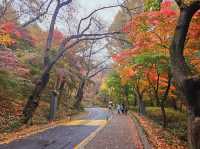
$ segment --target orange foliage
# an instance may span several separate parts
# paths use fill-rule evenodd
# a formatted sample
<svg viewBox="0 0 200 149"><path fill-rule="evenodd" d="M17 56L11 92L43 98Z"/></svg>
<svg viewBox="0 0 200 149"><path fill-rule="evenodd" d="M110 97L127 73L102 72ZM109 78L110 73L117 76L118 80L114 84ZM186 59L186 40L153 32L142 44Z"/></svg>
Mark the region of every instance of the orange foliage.
<svg viewBox="0 0 200 149"><path fill-rule="evenodd" d="M158 67L153 64L149 66L136 65L130 64L130 60L133 59L143 53L162 54L169 58L169 46L171 42L171 38L173 35L174 30L171 29L175 27L179 12L174 7L174 2L170 1L164 1L161 6L160 11L156 11L144 12L137 15L133 17L133 19L126 24L123 29L123 32L127 33L131 42L133 43L133 48L124 50L112 56L113 60L119 64L119 72L123 83L127 83L130 80L136 75L139 75L138 72L143 74L143 81L147 80L148 77L151 82L150 83L156 86L157 81L159 81L159 90L160 94L164 92L168 84L168 74L167 69L161 73L159 71L159 80L158 79ZM193 31L198 29L200 25L197 24L198 20L193 20L194 23L189 35L194 41L194 37L198 34L194 33L192 34ZM175 96L173 92L177 89L172 85L170 89L169 96ZM191 48L185 51L191 56ZM158 63L166 65L166 61L161 61ZM192 63L195 63L200 60L195 59ZM188 47L193 44L188 43ZM192 49L196 49L193 45Z"/></svg>
<svg viewBox="0 0 200 149"><path fill-rule="evenodd" d="M174 30L171 28L175 28L175 27L179 13L177 9L175 9L175 2L166 0L162 3L160 11L154 11L144 12L137 15L123 27L123 32L127 33L130 39L133 44L133 48L124 50L112 56L114 61L120 64L119 72L120 72L122 79L125 83L132 77L138 73L135 70L143 69L144 76L149 77L151 81L155 84L158 79L157 71L157 67L153 66L149 68L146 68L140 65L130 66L129 60L133 59L133 58L138 56L142 53L149 52L157 54L159 53L165 55L167 58L169 55L169 46L171 42L171 37L173 36ZM191 64L195 67L197 71L200 70L200 61L199 57L195 52L199 51L199 46L200 40L196 37L200 37L200 10L195 15L192 21L189 31L188 35L188 39L185 52L184 54L189 58ZM159 84L162 88L167 86L167 79L168 81L167 71L160 74ZM172 92L176 89L173 85L171 88ZM135 73L128 72L133 69Z"/></svg>
<svg viewBox="0 0 200 149"><path fill-rule="evenodd" d="M132 77L137 73L134 69L133 67L123 67L125 68L121 68L119 74L120 72L121 81L122 85L126 84L128 80L129 81L131 78Z"/></svg>
<svg viewBox="0 0 200 149"><path fill-rule="evenodd" d="M15 44L17 39L22 39L31 43L32 44L34 43L34 39L30 36L26 30L27 29L25 29L18 27L16 23L12 22L6 22L1 25L0 26L0 45L9 46L13 45L14 44Z"/></svg>

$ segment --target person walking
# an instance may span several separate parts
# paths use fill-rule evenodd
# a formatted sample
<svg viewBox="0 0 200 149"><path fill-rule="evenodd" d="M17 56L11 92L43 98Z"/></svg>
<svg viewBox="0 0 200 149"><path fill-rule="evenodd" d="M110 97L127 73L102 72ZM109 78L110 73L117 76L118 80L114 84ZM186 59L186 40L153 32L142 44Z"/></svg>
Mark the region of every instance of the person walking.
<svg viewBox="0 0 200 149"><path fill-rule="evenodd" d="M112 109L113 105L112 101L109 101L108 108L110 113L113 114L113 113Z"/></svg>
<svg viewBox="0 0 200 149"><path fill-rule="evenodd" d="M125 110L124 112L124 106L125 106L123 102L121 105L121 110L124 115Z"/></svg>
<svg viewBox="0 0 200 149"><path fill-rule="evenodd" d="M124 113L126 116L128 112L128 108L125 104L124 106Z"/></svg>
<svg viewBox="0 0 200 149"><path fill-rule="evenodd" d="M120 114L121 112L121 108L120 104L117 104L117 113Z"/></svg>

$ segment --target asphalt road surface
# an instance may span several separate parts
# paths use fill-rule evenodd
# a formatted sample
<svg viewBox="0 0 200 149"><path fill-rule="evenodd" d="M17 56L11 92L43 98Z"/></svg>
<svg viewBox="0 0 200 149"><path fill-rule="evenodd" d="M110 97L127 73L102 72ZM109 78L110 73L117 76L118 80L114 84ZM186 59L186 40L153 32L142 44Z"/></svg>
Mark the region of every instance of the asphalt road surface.
<svg viewBox="0 0 200 149"><path fill-rule="evenodd" d="M72 149L93 132L99 127L101 126L101 122L106 120L106 119L110 117L110 114L105 109L101 108L87 108L86 110L88 114L85 115L81 117L73 119L71 123L64 125L58 126L54 128L51 128L47 130L37 134L18 140L16 140L8 144L4 144L0 145L0 149Z"/></svg>

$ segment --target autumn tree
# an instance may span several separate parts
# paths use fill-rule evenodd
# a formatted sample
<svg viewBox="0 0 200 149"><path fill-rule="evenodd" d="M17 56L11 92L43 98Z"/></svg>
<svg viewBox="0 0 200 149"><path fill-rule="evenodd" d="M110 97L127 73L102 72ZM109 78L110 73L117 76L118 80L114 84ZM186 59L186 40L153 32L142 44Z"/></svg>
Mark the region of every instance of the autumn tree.
<svg viewBox="0 0 200 149"><path fill-rule="evenodd" d="M199 79L198 75L194 74L188 66L185 59L184 52L185 45L187 38L188 31L193 17L199 17L200 1L195 1L197 0L188 1L178 0L176 1L180 9L180 13L179 17L175 31L170 49L170 57L172 65L172 72L177 84L181 91L184 96L187 103L188 111L188 138L189 144L191 149L196 149L200 148L200 119L199 121L200 113L199 90L200 86Z"/></svg>

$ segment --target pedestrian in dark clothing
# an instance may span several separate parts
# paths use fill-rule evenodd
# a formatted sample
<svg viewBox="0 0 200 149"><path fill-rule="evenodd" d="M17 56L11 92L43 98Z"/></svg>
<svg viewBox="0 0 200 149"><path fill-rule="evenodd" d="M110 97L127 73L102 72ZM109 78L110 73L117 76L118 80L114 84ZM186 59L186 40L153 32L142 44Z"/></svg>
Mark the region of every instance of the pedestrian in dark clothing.
<svg viewBox="0 0 200 149"><path fill-rule="evenodd" d="M122 113L126 115L127 115L128 110L127 106L123 103L122 104Z"/></svg>
<svg viewBox="0 0 200 149"><path fill-rule="evenodd" d="M124 114L127 115L128 111L128 107L126 106L124 106Z"/></svg>
<svg viewBox="0 0 200 149"><path fill-rule="evenodd" d="M123 102L121 106L122 108L122 112L124 115L125 110L125 106Z"/></svg>

